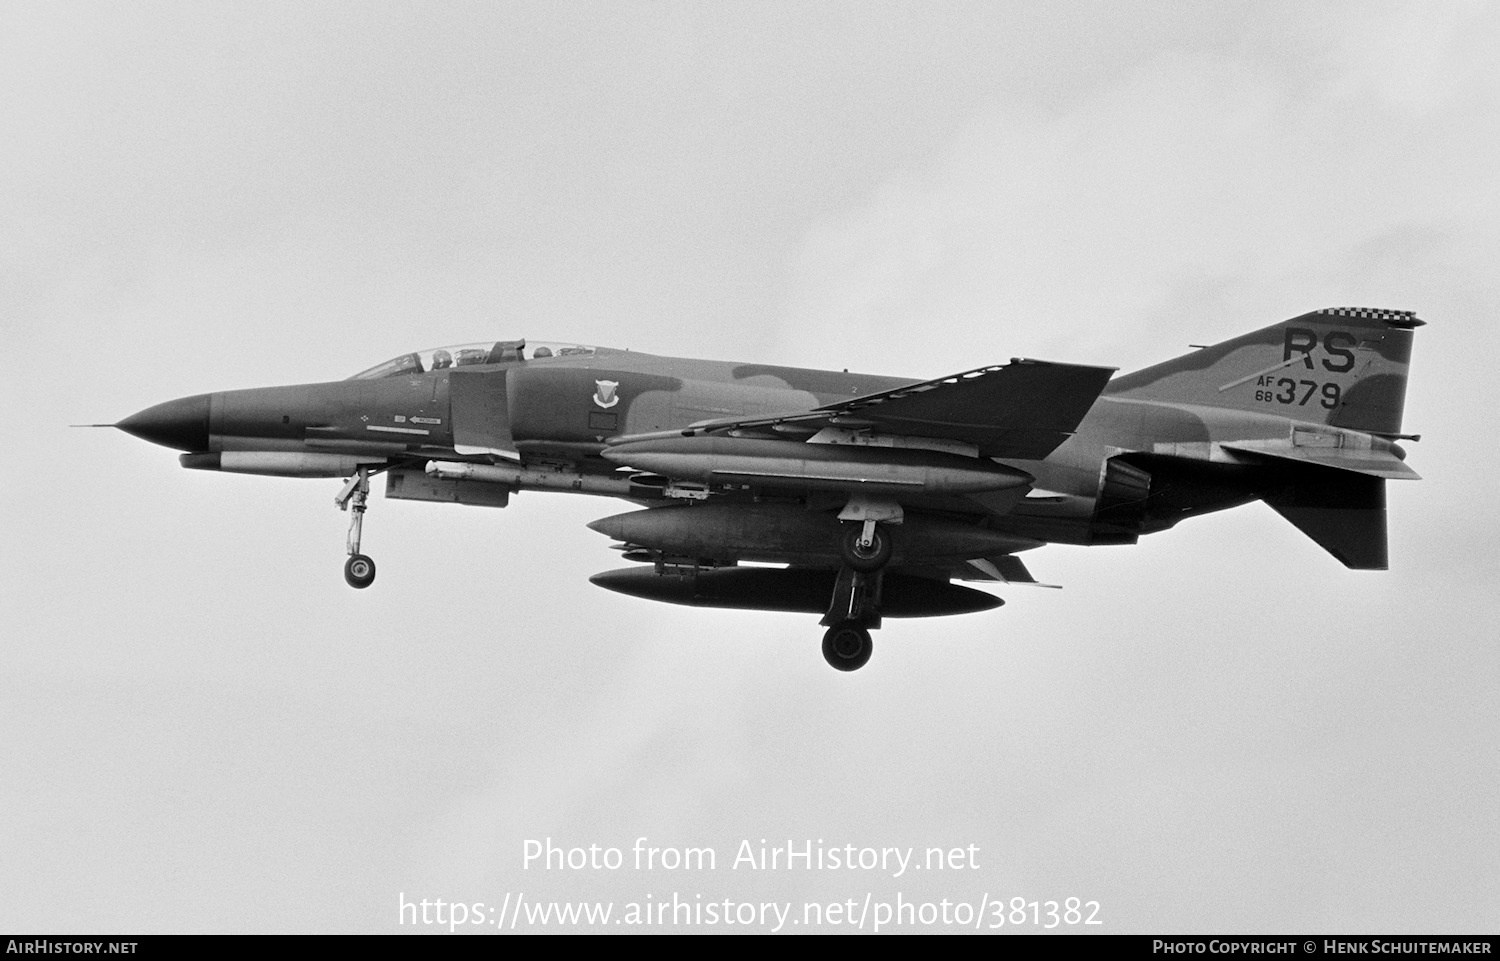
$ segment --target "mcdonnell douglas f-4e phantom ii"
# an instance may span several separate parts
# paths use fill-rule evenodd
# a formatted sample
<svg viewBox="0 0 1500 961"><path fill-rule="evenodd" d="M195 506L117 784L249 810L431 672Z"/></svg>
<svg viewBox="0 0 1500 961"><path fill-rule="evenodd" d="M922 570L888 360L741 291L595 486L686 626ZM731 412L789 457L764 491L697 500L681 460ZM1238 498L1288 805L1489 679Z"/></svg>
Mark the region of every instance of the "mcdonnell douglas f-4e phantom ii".
<svg viewBox="0 0 1500 961"><path fill-rule="evenodd" d="M1048 543L1123 545L1194 516L1262 499L1350 569L1383 569L1388 565L1384 481L1418 477L1404 462L1400 431L1413 330L1424 322L1405 311L1339 307L1312 312L1117 378L1113 369L1020 359L927 381L786 367L670 358L600 347L499 341L407 353L338 382L205 393L152 406L113 426L180 451L183 467L276 476L347 478L334 503L351 513L345 576L350 586L369 587L376 568L359 546L372 475L385 474L386 497L500 507L517 491L565 491L616 497L642 507L588 525L615 539L626 560L644 563L595 575L592 583L627 595L694 606L822 613L825 659L843 671L865 665L882 617L947 615L995 608L1002 599L953 581L1036 584L1018 554Z"/></svg>

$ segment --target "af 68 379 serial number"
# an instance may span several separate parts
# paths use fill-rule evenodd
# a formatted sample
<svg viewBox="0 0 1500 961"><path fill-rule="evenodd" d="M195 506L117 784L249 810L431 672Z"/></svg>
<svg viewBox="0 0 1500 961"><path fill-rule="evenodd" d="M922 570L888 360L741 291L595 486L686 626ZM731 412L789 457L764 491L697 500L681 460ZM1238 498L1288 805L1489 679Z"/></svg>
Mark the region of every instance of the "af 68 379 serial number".
<svg viewBox="0 0 1500 961"><path fill-rule="evenodd" d="M1273 381L1268 377L1263 377L1257 385L1255 400L1259 402L1304 406L1315 400L1319 406L1331 410L1338 407L1341 397L1341 390L1338 383L1282 378Z"/></svg>

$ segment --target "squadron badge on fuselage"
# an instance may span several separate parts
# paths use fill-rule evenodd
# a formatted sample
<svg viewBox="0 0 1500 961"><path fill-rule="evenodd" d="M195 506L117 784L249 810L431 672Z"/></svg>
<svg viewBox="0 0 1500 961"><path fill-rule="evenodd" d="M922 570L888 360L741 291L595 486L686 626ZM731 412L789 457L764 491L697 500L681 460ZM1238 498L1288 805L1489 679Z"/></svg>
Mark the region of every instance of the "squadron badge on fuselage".
<svg viewBox="0 0 1500 961"><path fill-rule="evenodd" d="M607 409L616 405L620 399L616 396L616 390L619 386L618 382L606 380L596 380L596 391L592 398L594 403L600 407Z"/></svg>

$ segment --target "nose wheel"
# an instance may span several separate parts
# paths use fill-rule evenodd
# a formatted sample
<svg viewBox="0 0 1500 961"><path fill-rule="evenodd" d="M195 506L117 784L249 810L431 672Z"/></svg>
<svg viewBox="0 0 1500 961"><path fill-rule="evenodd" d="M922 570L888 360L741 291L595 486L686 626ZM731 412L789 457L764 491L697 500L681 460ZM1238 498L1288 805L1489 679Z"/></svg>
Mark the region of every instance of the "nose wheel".
<svg viewBox="0 0 1500 961"><path fill-rule="evenodd" d="M356 554L349 557L344 566L344 576L347 583L353 588L361 589L368 587L374 581L376 570L373 560L364 554Z"/></svg>
<svg viewBox="0 0 1500 961"><path fill-rule="evenodd" d="M370 468L359 468L355 475L349 478L335 500L336 506L351 513L347 542L347 552L349 556L344 566L344 578L352 588L362 589L371 585L375 579L376 569L374 560L361 553L362 522L368 501Z"/></svg>

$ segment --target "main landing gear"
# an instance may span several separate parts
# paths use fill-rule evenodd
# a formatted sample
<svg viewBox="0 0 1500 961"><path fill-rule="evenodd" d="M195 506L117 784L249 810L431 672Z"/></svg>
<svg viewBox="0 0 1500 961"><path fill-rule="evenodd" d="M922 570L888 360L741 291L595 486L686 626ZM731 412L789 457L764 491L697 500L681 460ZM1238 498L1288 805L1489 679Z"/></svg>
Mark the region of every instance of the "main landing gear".
<svg viewBox="0 0 1500 961"><path fill-rule="evenodd" d="M822 642L823 655L830 665L840 671L853 671L865 666L874 650L870 631L881 626L880 599L884 570L893 555L892 526L901 524L905 516L899 504L855 494L839 515L845 530L840 542L840 555L843 563L836 580L828 611L821 622L827 629Z"/></svg>
<svg viewBox="0 0 1500 961"><path fill-rule="evenodd" d="M840 543L840 554L845 565L856 572L871 573L878 571L887 564L893 553L892 526L902 524L905 512L898 503L855 493L838 515L845 531Z"/></svg>
<svg viewBox="0 0 1500 961"><path fill-rule="evenodd" d="M340 510L348 510L351 514L347 542L347 552L349 556L344 567L345 580L353 588L362 589L371 585L375 579L376 569L374 561L369 557L361 553L362 522L369 493L369 479L372 472L369 468L360 467L346 482L335 501Z"/></svg>
<svg viewBox="0 0 1500 961"><path fill-rule="evenodd" d="M853 621L841 621L829 628L824 636L822 644L823 656L833 668L843 671L853 671L865 665L872 655L873 647L870 632L864 627Z"/></svg>
<svg viewBox="0 0 1500 961"><path fill-rule="evenodd" d="M892 538L889 531L880 529L876 521L867 519L861 523L846 523L847 530L841 542L840 551L844 563L853 570L865 573L878 572L889 560L893 550Z"/></svg>
<svg viewBox="0 0 1500 961"><path fill-rule="evenodd" d="M879 611L883 571L864 572L845 564L837 576L828 611L821 622L827 629L822 644L822 652L829 665L840 671L852 671L864 667L874 650L869 630L880 627L881 619Z"/></svg>

